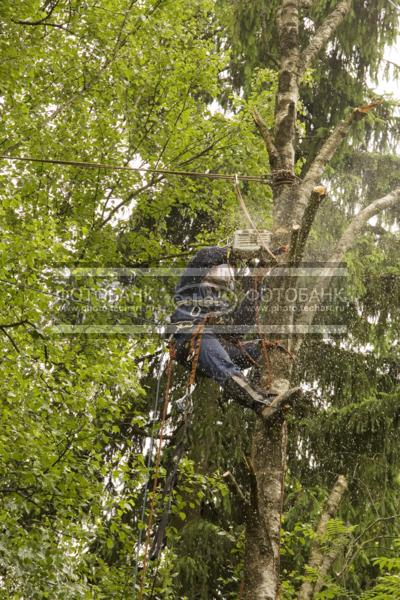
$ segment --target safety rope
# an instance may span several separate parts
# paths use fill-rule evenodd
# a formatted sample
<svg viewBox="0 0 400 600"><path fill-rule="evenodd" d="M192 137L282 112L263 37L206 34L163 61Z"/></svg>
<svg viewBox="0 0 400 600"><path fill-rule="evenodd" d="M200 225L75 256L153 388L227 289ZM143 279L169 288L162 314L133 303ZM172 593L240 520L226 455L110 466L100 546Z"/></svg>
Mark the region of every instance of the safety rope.
<svg viewBox="0 0 400 600"><path fill-rule="evenodd" d="M138 600L143 600L146 574L148 569L150 540L154 521L154 515L156 507L157 491L161 462L161 452L164 439L164 432L171 392L173 373L173 363L176 357L175 345L171 339L169 346L169 356L166 370L167 374L167 379L160 425L157 451L154 470L154 475L149 512L146 528L146 534L143 563L138 598ZM190 344L191 369L188 378L186 398L190 397L193 384L194 386L201 348L201 340L207 320L207 316L203 321L199 323L192 333ZM186 437L189 420L189 409L187 405L184 414L184 421L183 436ZM173 487L170 488L168 496L167 510L169 511L171 507ZM138 565L139 556L137 554L136 561L136 565ZM154 591L155 582L153 581L152 596ZM134 589L134 598L136 597ZM140 544L137 545L139 550Z"/></svg>
<svg viewBox="0 0 400 600"><path fill-rule="evenodd" d="M153 524L154 514L156 503L156 493L158 484L161 461L161 451L164 438L164 434L166 419L170 398L170 394L172 383L173 367L173 363L175 356L175 348L172 342L169 343L169 355L167 367L167 380L161 417L157 450L155 462L153 483L151 497L151 501L146 529L146 534L144 554L143 564L141 576L138 600L143 600L145 581L148 565L148 556L151 532Z"/></svg>
<svg viewBox="0 0 400 600"><path fill-rule="evenodd" d="M201 347L201 340L207 319L207 316L201 324L195 329L191 337L190 346L190 352L189 356L191 360L191 368L188 379L187 386L186 385L187 391L184 397L186 404L183 415L183 425L181 445L180 451L175 459L176 463L174 467L175 472L178 472L179 463L182 457L184 447L184 443L187 438L188 429L193 407L190 401L191 395L193 390L192 386L194 385ZM168 517L170 513L172 502L172 496L175 483L171 485L168 491L166 512ZM149 600L153 599L154 595L156 580L158 574L159 562L158 563L153 579L152 587Z"/></svg>
<svg viewBox="0 0 400 600"><path fill-rule="evenodd" d="M260 234L260 232L257 227L257 226L252 219L242 195L240 190L239 183L239 176L235 175L234 185L234 189L241 208L248 222L255 231ZM275 255L270 249L262 240L261 235L259 237L259 242L262 247L269 255L274 261L276 264L277 260Z"/></svg>
<svg viewBox="0 0 400 600"><path fill-rule="evenodd" d="M164 369L164 363L161 359L159 371L157 378L157 384L153 410L153 425L157 417L158 413L161 385L161 380ZM134 598L135 596L135 591L138 572L140 549L142 542L143 529L140 529L138 537L136 554L135 567L133 577L133 582ZM150 476L148 476L144 491L141 511L140 522L143 523L145 518L145 514L147 503L147 499L150 481ZM149 447L146 464L147 472L150 472L150 468L155 440L154 437L153 427L152 427Z"/></svg>
<svg viewBox="0 0 400 600"><path fill-rule="evenodd" d="M198 324L193 333L191 337L190 346L191 366L191 370L189 375L188 384L189 389L195 382L196 373L200 354L202 337L207 320L207 316L202 322Z"/></svg>
<svg viewBox="0 0 400 600"><path fill-rule="evenodd" d="M164 175L180 176L194 178L203 178L215 180L225 180L234 181L238 180L264 184L268 184L273 180L268 177L260 175L244 175L217 173L189 171L185 171L168 169L157 169L145 167L136 167L124 165L83 161L58 159L41 158L26 156L14 156L0 155L0 160L40 163L52 165L69 166L80 168L122 171L140 172Z"/></svg>

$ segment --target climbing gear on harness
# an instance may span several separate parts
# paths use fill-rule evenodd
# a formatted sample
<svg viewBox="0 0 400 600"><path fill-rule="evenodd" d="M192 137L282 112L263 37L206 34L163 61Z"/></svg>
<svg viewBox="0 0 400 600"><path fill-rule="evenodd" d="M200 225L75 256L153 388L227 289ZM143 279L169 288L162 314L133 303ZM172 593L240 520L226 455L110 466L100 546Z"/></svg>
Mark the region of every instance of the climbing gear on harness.
<svg viewBox="0 0 400 600"><path fill-rule="evenodd" d="M223 273L219 274L216 270L213 274L213 268L206 274L206 278L210 275L211 279L206 279L198 285L191 284L186 287L181 287L177 292L175 298L175 306L182 311L180 313L188 318L192 317L196 318L201 315L210 314L215 316L226 315L230 313L236 308L237 301L232 278L232 283L229 283L228 274L226 280L222 280ZM218 275L221 275L221 280L217 282Z"/></svg>

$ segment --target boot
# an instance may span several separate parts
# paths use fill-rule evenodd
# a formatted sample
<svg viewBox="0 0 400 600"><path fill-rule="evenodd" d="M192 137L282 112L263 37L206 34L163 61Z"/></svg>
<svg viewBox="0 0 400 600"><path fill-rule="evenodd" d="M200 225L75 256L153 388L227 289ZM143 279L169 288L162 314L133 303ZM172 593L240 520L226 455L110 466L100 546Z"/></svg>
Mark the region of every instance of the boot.
<svg viewBox="0 0 400 600"><path fill-rule="evenodd" d="M250 383L248 379L241 373L237 373L228 378L224 385L224 397L229 397L236 401L242 405L253 410L265 419L270 419L287 404L289 404L300 391L300 388L295 388L289 389L289 383L285 380L277 380L274 386L269 390L264 390Z"/></svg>

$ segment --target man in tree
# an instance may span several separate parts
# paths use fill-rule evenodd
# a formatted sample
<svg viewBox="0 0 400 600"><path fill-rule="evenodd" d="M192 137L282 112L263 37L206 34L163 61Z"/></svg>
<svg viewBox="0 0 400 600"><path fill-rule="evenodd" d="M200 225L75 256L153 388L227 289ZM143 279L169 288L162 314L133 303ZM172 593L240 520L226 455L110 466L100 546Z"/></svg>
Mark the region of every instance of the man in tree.
<svg viewBox="0 0 400 600"><path fill-rule="evenodd" d="M244 277L249 283L243 300L237 307L233 301L236 297L235 268L238 263L238 258L230 248L214 246L201 249L190 262L177 287L175 299L177 307L171 318L172 323L177 324L177 330L174 336L178 361L185 366L196 356L198 360L198 373L215 380L223 387L225 398L231 398L266 418L272 417L293 398L293 394L297 389L288 390L290 384L285 380L278 380L273 389L263 390L249 381L241 371L256 365L261 356L261 340L246 342L240 339L235 325L247 327L255 324L257 304L261 295L261 280L256 280L252 277ZM233 325L234 333L229 335L217 335L212 327L216 324L223 325ZM204 331L204 325L212 325Z"/></svg>

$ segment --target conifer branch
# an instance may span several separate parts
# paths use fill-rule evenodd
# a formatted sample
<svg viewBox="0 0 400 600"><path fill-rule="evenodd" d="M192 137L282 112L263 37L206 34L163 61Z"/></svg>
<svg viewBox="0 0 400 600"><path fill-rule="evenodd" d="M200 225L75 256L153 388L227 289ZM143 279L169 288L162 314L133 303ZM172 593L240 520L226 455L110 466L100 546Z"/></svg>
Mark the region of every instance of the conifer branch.
<svg viewBox="0 0 400 600"><path fill-rule="evenodd" d="M334 32L344 19L350 10L351 6L351 0L342 0L336 7L327 17L322 24L317 30L303 54L300 63L301 67L299 71L299 80L305 72L310 66L318 54L326 44Z"/></svg>
<svg viewBox="0 0 400 600"><path fill-rule="evenodd" d="M330 560L325 560L324 554L320 542L326 532L327 527L329 520L333 518L337 512L341 500L347 488L347 479L341 474L337 479L328 498L325 509L322 513L315 533L315 538L312 544L309 563L309 568L318 572L318 579L316 583L309 581L304 581L299 591L298 600L311 600L313 596L315 587L318 582L328 571L335 557L334 555Z"/></svg>

